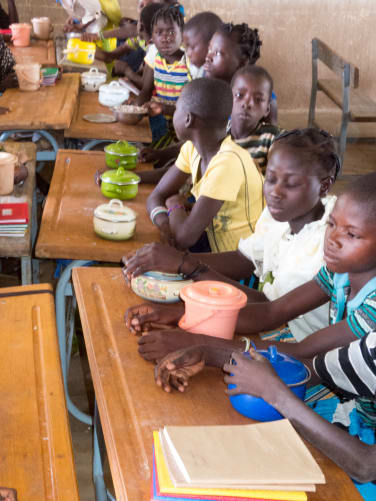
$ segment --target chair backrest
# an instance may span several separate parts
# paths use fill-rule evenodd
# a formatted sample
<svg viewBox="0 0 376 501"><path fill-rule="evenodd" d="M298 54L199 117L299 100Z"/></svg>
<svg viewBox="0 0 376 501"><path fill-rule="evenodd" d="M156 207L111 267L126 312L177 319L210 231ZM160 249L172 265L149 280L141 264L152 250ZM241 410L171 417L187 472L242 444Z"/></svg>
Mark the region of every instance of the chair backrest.
<svg viewBox="0 0 376 501"><path fill-rule="evenodd" d="M330 69L340 77L342 78L345 71L349 76L349 85L353 88L357 88L359 84L359 70L357 67L346 61L340 56L332 50L323 42L317 38L312 39L312 55L313 59L318 59L326 65Z"/></svg>

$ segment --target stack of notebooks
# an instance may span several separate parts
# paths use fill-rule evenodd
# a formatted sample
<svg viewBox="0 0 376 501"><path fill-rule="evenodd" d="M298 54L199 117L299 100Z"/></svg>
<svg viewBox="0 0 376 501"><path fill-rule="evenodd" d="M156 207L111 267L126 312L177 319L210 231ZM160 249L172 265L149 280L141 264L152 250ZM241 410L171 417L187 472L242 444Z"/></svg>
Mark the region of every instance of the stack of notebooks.
<svg viewBox="0 0 376 501"><path fill-rule="evenodd" d="M0 203L0 237L6 236L7 237L21 237L25 236L28 227L29 219L28 205L25 201L24 203Z"/></svg>
<svg viewBox="0 0 376 501"><path fill-rule="evenodd" d="M313 457L288 420L281 420L272 422L237 426L206 426L184 427L167 426L153 434L154 442L153 474L151 494L151 501L254 501L262 500L307 501L307 492L316 490L316 484L325 484L325 477Z"/></svg>

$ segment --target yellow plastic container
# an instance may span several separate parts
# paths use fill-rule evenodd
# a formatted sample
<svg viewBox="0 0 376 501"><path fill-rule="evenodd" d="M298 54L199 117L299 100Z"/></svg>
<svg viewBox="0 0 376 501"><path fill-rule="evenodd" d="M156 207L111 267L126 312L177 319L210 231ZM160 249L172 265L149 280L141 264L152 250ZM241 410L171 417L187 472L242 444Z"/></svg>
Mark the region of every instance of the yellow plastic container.
<svg viewBox="0 0 376 501"><path fill-rule="evenodd" d="M93 62L95 57L96 45L95 43L87 42L81 40L77 38L73 38L68 41L67 48L67 59L73 63L91 65Z"/></svg>

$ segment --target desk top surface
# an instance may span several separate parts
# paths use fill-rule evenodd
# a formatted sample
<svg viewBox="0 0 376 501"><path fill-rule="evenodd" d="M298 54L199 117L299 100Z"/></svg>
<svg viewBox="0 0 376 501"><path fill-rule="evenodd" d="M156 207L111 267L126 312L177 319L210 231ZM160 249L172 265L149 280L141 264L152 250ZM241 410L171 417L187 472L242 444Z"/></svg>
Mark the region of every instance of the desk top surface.
<svg viewBox="0 0 376 501"><path fill-rule="evenodd" d="M56 65L55 46L53 40L31 40L30 46L26 47L16 47L12 44L8 45L17 63L38 63L42 65Z"/></svg>
<svg viewBox="0 0 376 501"><path fill-rule="evenodd" d="M36 150L36 144L29 142L18 142L8 141L0 144L7 152L15 154L21 153L25 153L29 160L26 165L28 169L28 176L22 186L15 186L13 194L5 196L0 196L0 203L18 203L27 202L29 209L29 227L24 237L0 237L0 256L5 257L20 257L30 255L31 245L31 233L33 196L35 184Z"/></svg>
<svg viewBox="0 0 376 501"><path fill-rule="evenodd" d="M94 184L94 175L97 170L105 167L105 156L103 152L93 151L59 150L57 157L53 176L43 213L36 249L36 256L42 258L51 258L80 259L115 262L119 262L123 255L148 243L160 240L159 231L151 222L146 210L146 200L153 189L153 185L140 184L136 198L124 201L124 205L129 206L137 212L136 233L130 240L117 242L103 239L96 235L93 228L93 219L94 209L99 205L111 201L102 195L99 187ZM145 166L151 169L151 164Z"/></svg>
<svg viewBox="0 0 376 501"><path fill-rule="evenodd" d="M1 377L0 448L1 453L0 470L0 485L17 489L19 500L62 501L79 499L73 458L73 454L63 387L57 339L53 290L48 283L29 286L5 288L0 289L1 344L0 355Z"/></svg>
<svg viewBox="0 0 376 501"><path fill-rule="evenodd" d="M75 268L73 272L73 281L79 308L89 362L117 500L122 501L146 501L150 499L150 485L152 470L152 431L167 425L217 425L250 423L248 419L236 413L225 394L222 376L218 369L209 368L191 381L188 391L184 394L177 392L168 395L155 385L152 365L141 358L137 352L137 338L130 333L125 326L123 316L127 307L141 303L140 299L126 286L120 269L102 268ZM308 493L308 501L353 501L361 499L349 477L331 461L310 445L310 449L326 476L327 484L318 486L316 493Z"/></svg>
<svg viewBox="0 0 376 501"><path fill-rule="evenodd" d="M80 77L78 74L63 74L61 80L58 80L54 86L41 87L38 91L27 92L16 89L7 89L0 98L0 106L9 108L9 112L0 116L0 130L6 130L23 129L27 130L46 129L53 129L57 130L66 129L70 126L76 103L79 89Z"/></svg>
<svg viewBox="0 0 376 501"><path fill-rule="evenodd" d="M148 118L143 118L137 125L126 125L120 122L110 123L93 123L86 121L83 117L88 114L102 113L112 115L110 108L101 105L98 101L98 92L93 92L81 91L79 97L72 121L71 125L68 129L64 131L64 136L70 138L95 139L122 140L126 140L135 142L150 143L152 139L151 131Z"/></svg>

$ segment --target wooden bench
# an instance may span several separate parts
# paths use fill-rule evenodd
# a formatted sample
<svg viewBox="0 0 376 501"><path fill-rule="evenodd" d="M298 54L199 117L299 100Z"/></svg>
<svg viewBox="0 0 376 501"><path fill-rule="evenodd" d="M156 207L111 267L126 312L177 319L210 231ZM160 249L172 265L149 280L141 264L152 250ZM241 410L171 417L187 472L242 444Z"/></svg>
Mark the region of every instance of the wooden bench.
<svg viewBox="0 0 376 501"><path fill-rule="evenodd" d="M1 325L0 348L0 396L1 404L0 419L0 449L1 453L0 470L0 485L17 489L18 500L59 501L77 501L79 497L73 458L72 446L64 394L57 339L53 291L51 285L39 284L27 286L0 289L0 311Z"/></svg>
<svg viewBox="0 0 376 501"><path fill-rule="evenodd" d="M342 110L342 117L339 141L339 153L342 163L346 147L348 122L376 122L376 103L366 96L362 91L358 89L359 81L359 69L345 60L333 51L324 43L315 37L312 41L312 84L308 125L309 127L316 126L315 119L315 112L317 91L321 91ZM318 79L318 59L340 78L334 79Z"/></svg>

